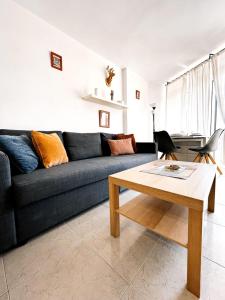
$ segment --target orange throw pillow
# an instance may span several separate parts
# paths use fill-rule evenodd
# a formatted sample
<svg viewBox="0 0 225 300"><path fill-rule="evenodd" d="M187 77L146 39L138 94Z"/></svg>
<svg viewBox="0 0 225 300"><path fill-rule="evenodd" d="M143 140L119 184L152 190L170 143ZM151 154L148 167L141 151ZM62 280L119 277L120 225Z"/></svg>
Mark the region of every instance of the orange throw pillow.
<svg viewBox="0 0 225 300"><path fill-rule="evenodd" d="M33 144L37 153L39 156L45 168L49 168L53 166L59 165L63 163L67 163L68 161L67 153L66 152L63 144L59 137L56 133L48 134L43 133L35 131L32 131L31 135Z"/></svg>
<svg viewBox="0 0 225 300"><path fill-rule="evenodd" d="M133 149L135 153L137 152L137 148L135 139L134 134L126 134L128 135L124 134L117 134L116 137L116 139L126 139L131 138L132 142Z"/></svg>
<svg viewBox="0 0 225 300"><path fill-rule="evenodd" d="M109 138L108 143L111 151L111 155L114 156L120 155L123 154L133 154L134 152L132 144L132 139L130 138L126 139L114 140L110 140Z"/></svg>

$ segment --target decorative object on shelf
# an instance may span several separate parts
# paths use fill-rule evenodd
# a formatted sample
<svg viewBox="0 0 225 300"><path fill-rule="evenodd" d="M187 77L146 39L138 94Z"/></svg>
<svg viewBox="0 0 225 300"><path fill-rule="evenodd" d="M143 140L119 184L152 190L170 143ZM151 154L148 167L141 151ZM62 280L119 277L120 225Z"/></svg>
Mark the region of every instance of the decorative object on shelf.
<svg viewBox="0 0 225 300"><path fill-rule="evenodd" d="M109 67L110 66L107 66L106 71L106 77L105 81L107 86L110 87L111 85L112 80L115 75L115 73L114 69Z"/></svg>
<svg viewBox="0 0 225 300"><path fill-rule="evenodd" d="M110 126L110 112L101 110L99 110L99 127L109 128Z"/></svg>
<svg viewBox="0 0 225 300"><path fill-rule="evenodd" d="M111 89L110 96L111 101L113 101L114 97L114 91L112 90Z"/></svg>
<svg viewBox="0 0 225 300"><path fill-rule="evenodd" d="M123 105L125 105L123 100L118 100L117 103Z"/></svg>
<svg viewBox="0 0 225 300"><path fill-rule="evenodd" d="M59 55L53 52L50 52L51 67L58 69L58 70L62 71L62 56Z"/></svg>
<svg viewBox="0 0 225 300"><path fill-rule="evenodd" d="M153 124L153 134L155 131L155 117L156 103L151 103L150 106L152 109Z"/></svg>
<svg viewBox="0 0 225 300"><path fill-rule="evenodd" d="M138 90L136 90L136 99L140 100L140 91Z"/></svg>
<svg viewBox="0 0 225 300"><path fill-rule="evenodd" d="M98 88L94 88L94 94L95 96L99 96L99 89Z"/></svg>

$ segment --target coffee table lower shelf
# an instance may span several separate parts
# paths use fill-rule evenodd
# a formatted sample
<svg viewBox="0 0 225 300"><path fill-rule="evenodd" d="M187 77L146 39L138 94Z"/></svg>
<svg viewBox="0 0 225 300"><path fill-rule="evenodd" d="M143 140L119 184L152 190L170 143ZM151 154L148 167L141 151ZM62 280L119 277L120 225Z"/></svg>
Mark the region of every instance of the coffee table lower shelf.
<svg viewBox="0 0 225 300"><path fill-rule="evenodd" d="M174 204L142 194L141 194L122 206L117 210L118 213L134 221L148 229L160 235L177 243L186 248L188 244L188 209L179 205Z"/></svg>

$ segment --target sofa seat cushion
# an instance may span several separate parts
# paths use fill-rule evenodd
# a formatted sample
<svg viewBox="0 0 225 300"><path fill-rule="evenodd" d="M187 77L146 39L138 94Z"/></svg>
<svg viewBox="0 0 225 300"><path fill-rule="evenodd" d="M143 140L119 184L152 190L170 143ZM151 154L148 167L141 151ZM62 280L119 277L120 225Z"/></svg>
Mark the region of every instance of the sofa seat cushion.
<svg viewBox="0 0 225 300"><path fill-rule="evenodd" d="M29 174L25 174L17 175L12 178L13 188L13 195L14 201L17 207L22 207L37 201L66 192L71 190L106 178L112 174L129 168L143 164L156 159L156 154L135 154L131 155L124 155L116 157L101 157L82 160L70 162L67 164L56 166L49 169L38 169Z"/></svg>

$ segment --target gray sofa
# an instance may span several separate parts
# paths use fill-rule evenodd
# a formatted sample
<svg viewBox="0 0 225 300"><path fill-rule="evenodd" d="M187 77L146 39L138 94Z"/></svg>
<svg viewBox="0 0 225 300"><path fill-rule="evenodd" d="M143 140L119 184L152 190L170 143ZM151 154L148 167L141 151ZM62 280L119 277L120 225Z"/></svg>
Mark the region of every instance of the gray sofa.
<svg viewBox="0 0 225 300"><path fill-rule="evenodd" d="M109 175L157 159L157 147L155 143L137 143L137 153L130 155L123 155L114 157L110 156L107 140L114 138L114 135L101 133L90 133L86 134L66 132L52 131L57 133L63 142L69 158L70 162L65 164L46 169L40 166L37 170L28 174L18 174L14 169L12 163L5 153L0 152L0 253L11 248L24 243L31 238L53 226L60 223L105 200L108 199L108 184L107 179ZM17 135L25 134L30 135L30 131L18 130L9 130L1 129L0 134Z"/></svg>

